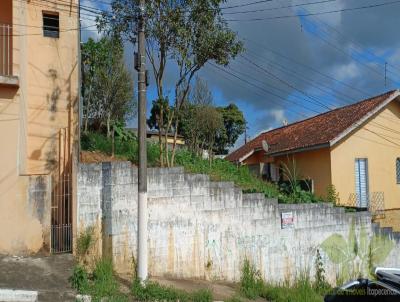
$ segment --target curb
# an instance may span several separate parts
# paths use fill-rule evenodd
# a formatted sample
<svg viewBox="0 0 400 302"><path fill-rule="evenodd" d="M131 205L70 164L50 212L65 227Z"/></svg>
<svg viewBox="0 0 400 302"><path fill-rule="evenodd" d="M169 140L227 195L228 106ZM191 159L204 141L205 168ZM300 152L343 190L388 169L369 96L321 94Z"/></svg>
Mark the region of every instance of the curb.
<svg viewBox="0 0 400 302"><path fill-rule="evenodd" d="M39 292L35 291L15 290L9 289L0 289L0 302L38 302L38 293Z"/></svg>

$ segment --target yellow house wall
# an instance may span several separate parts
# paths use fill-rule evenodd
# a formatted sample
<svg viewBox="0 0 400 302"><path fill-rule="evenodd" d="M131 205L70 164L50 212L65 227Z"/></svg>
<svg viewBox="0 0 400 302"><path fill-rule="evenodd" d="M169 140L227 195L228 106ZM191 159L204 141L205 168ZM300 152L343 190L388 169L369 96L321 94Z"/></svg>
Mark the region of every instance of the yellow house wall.
<svg viewBox="0 0 400 302"><path fill-rule="evenodd" d="M38 217L32 214L32 207L28 199L29 175L56 175L64 170L70 163L77 136L78 51L77 47L78 31L74 30L78 27L76 8L77 0L73 0L71 11L62 0L57 5L36 0L30 1L11 0L13 7L13 75L18 76L20 85L14 88L0 86L0 139L2 143L0 154L0 253L11 253L16 254L37 252L43 245L45 231ZM60 21L60 39L43 37L42 30L42 10L59 11ZM0 3L1 11L6 0Z"/></svg>
<svg viewBox="0 0 400 302"><path fill-rule="evenodd" d="M356 158L367 158L368 162L369 192L384 192L385 205L387 209L391 209L400 208L400 185L396 183L396 158L400 156L400 114L400 106L397 101L393 101L384 109L367 123L331 149L332 170L332 182L339 194L340 202L345 204L350 202L350 195L355 193L355 186L354 163Z"/></svg>
<svg viewBox="0 0 400 302"><path fill-rule="evenodd" d="M327 188L331 184L330 155L329 148L324 148L322 149L300 152L292 154L273 157L267 156L265 155L265 151L260 150L255 152L244 161L243 164L247 165L251 171L260 176L264 164L272 162L279 166L285 164L291 169L293 165L293 159L300 179L312 179L314 184L314 190L315 194L322 197L326 196Z"/></svg>
<svg viewBox="0 0 400 302"><path fill-rule="evenodd" d="M330 153L329 148L322 148L324 149L313 150L275 157L275 162L278 166L281 164L286 164L292 172L293 161L300 179L312 179L314 186L314 192L317 196L326 197L327 188L331 182L331 164Z"/></svg>

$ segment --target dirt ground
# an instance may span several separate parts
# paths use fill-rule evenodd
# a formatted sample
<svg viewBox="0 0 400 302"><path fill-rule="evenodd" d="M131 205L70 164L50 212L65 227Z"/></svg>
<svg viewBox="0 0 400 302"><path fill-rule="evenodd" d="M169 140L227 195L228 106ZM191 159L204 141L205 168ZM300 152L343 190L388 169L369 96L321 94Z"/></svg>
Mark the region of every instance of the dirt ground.
<svg viewBox="0 0 400 302"><path fill-rule="evenodd" d="M383 218L376 219L376 222L380 223L380 226L383 227L392 227L394 232L400 232L400 209L397 209L393 210L386 210L385 213L385 217Z"/></svg>
<svg viewBox="0 0 400 302"><path fill-rule="evenodd" d="M34 290L39 292L39 302L75 301L76 292L70 286L68 280L72 273L74 262L71 254L61 254L63 255L26 257L8 256L4 256L0 255L0 288L7 289Z"/></svg>

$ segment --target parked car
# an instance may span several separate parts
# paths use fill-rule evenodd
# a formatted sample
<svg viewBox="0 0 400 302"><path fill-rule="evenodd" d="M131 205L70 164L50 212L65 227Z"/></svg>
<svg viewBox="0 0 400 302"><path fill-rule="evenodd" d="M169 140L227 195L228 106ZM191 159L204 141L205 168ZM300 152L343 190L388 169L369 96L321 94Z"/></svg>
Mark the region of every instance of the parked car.
<svg viewBox="0 0 400 302"><path fill-rule="evenodd" d="M336 289L331 293L325 296L324 301L327 302L352 301L356 302L361 301L376 302L374 301L385 302L400 302L400 269L392 268L376 268L375 271L376 280L363 279L353 280Z"/></svg>

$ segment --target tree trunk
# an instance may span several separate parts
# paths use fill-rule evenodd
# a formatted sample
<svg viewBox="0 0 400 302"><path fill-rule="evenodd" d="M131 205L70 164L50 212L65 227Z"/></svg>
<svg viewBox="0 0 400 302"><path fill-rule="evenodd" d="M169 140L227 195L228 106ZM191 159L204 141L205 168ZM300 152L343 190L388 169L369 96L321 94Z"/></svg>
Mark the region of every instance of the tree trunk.
<svg viewBox="0 0 400 302"><path fill-rule="evenodd" d="M172 149L171 160L171 164L172 168L174 166L175 152L176 148L176 144L178 132L179 119L177 117L176 119L175 126L175 130L173 144Z"/></svg>
<svg viewBox="0 0 400 302"><path fill-rule="evenodd" d="M110 138L111 132L110 130L111 116L110 112L108 112L107 115L107 138Z"/></svg>
<svg viewBox="0 0 400 302"><path fill-rule="evenodd" d="M159 132L159 152L160 152L159 156L160 166L163 167L164 167L164 161L163 150L162 137L163 119L163 108L161 105L160 112L160 116L158 124Z"/></svg>
<svg viewBox="0 0 400 302"><path fill-rule="evenodd" d="M171 126L175 116L173 111L168 117L167 121L168 120L166 128L165 127L164 132L165 142L164 140L165 148L165 156L167 167L171 167L171 165L169 157L169 153L168 138L168 133L170 132Z"/></svg>

